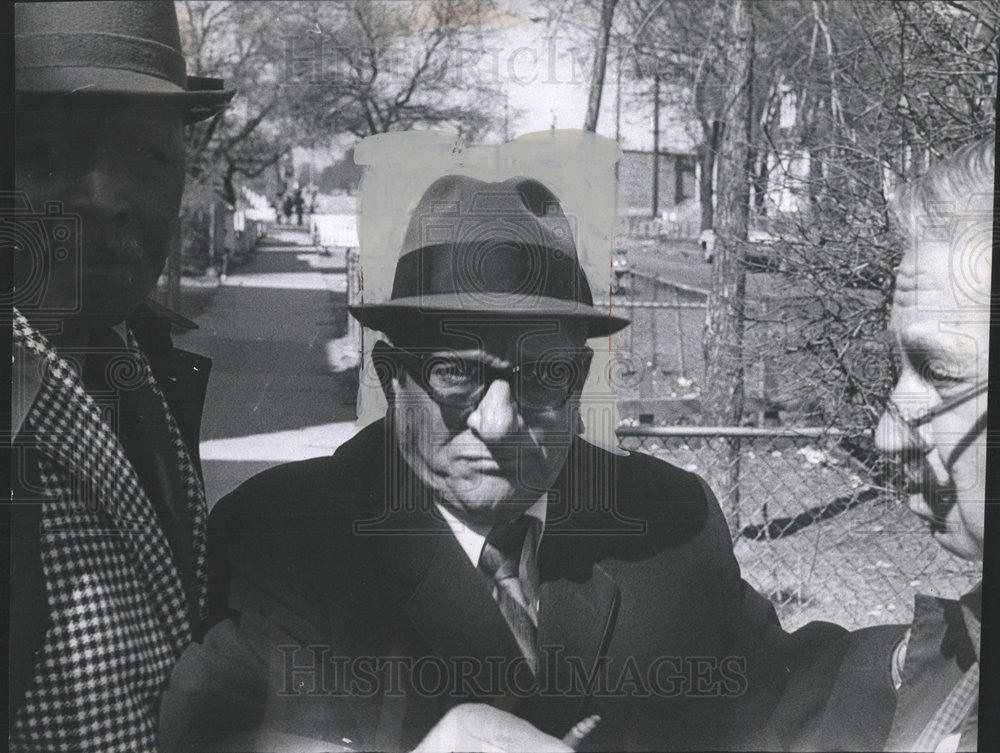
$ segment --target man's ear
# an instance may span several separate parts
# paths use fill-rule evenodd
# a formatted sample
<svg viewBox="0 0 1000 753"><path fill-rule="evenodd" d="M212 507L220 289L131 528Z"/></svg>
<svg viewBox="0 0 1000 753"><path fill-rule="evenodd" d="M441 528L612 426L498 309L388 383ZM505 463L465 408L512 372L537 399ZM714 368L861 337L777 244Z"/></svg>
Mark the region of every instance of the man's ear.
<svg viewBox="0 0 1000 753"><path fill-rule="evenodd" d="M387 402L391 405L393 403L394 393L393 383L399 374L399 365L397 359L393 357L392 350L388 344L380 340L373 345L371 356L375 373Z"/></svg>
<svg viewBox="0 0 1000 753"><path fill-rule="evenodd" d="M582 347L583 353L580 359L580 369L576 386L575 391L579 392L582 388L589 374L590 369L594 354L592 349L588 346Z"/></svg>

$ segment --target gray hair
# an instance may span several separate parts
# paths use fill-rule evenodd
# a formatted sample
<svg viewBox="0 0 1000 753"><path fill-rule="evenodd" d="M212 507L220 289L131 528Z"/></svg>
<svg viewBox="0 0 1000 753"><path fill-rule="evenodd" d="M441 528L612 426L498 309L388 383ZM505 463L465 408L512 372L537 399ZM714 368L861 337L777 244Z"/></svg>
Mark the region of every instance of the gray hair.
<svg viewBox="0 0 1000 753"><path fill-rule="evenodd" d="M982 206L968 205L969 210L992 213L995 175L995 142L992 136L960 147L949 157L934 164L925 174L902 187L889 203L890 210L900 229L907 233L912 230L911 223L915 216L932 220L955 214L955 210L948 205L966 201L970 198L985 199Z"/></svg>

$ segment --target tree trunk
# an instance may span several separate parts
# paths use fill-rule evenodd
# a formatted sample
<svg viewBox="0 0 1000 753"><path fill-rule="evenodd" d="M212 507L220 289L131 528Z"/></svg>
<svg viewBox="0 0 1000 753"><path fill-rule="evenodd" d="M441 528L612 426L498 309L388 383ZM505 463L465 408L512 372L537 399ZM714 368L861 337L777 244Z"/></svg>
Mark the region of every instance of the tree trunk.
<svg viewBox="0 0 1000 753"><path fill-rule="evenodd" d="M703 420L709 425L734 426L741 424L744 404L743 333L746 278L743 260L743 245L748 237L752 174L753 100L754 33L751 4L739 1L733 4L730 17L728 46L731 60L724 101L729 103L718 152L718 191L715 216L715 245L710 292L707 303L704 348L705 373L702 395ZM732 534L737 535L740 526L739 505L740 449L738 439L729 439L716 447L716 463L708 476L720 500Z"/></svg>
<svg viewBox="0 0 1000 753"><path fill-rule="evenodd" d="M236 206L236 192L233 179L236 171L236 165L229 164L223 177L222 186L222 197L231 206Z"/></svg>
<svg viewBox="0 0 1000 753"><path fill-rule="evenodd" d="M753 159L754 171L752 178L754 191L753 197L754 217L761 218L766 215L766 200L769 176L768 159L769 151L767 147L762 145L755 150Z"/></svg>
<svg viewBox="0 0 1000 753"><path fill-rule="evenodd" d="M592 132L596 131L602 95L610 34L614 11L618 0L602 0L601 9L600 28L599 28L586 115L583 130Z"/></svg>
<svg viewBox="0 0 1000 753"><path fill-rule="evenodd" d="M701 219L700 230L711 230L714 226L714 173L721 132L721 124L717 121L712 121L712 125L706 130L705 141L698 149L699 167L700 171L698 188Z"/></svg>

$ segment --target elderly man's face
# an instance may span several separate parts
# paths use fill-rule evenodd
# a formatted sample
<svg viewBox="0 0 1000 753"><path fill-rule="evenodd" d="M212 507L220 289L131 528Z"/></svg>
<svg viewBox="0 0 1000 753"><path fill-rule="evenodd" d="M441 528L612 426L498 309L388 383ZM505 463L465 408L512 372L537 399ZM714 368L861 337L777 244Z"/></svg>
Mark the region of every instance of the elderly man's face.
<svg viewBox="0 0 1000 753"><path fill-rule="evenodd" d="M581 430L576 393L563 403L546 407L518 383L520 375L484 381L484 390L467 406L441 400L441 394L433 395L426 379L417 378L414 373L421 366L410 364L393 381L394 402L391 419L402 456L420 479L439 494L441 502L467 523L486 526L505 521L524 511L549 489L565 463L572 437ZM466 366L480 363L500 369L542 360L556 365L548 372L552 384L566 384L571 371L584 375L589 365L589 351L585 351L577 367L570 365L586 343L583 329L563 323L554 331L516 325L462 327L462 334L424 334L398 344L409 352L460 358ZM424 374L435 361L424 360Z"/></svg>
<svg viewBox="0 0 1000 753"><path fill-rule="evenodd" d="M79 223L79 235L72 231L67 241L68 252L41 251L37 244L24 244L15 257L15 286L36 296L28 311L68 321L115 323L124 319L153 288L167 256L178 213L184 183L184 159L181 115L173 109L144 109L131 105L79 101L69 105L55 98L19 102L16 114L15 169L17 190L25 194L37 215L49 207Z"/></svg>
<svg viewBox="0 0 1000 753"><path fill-rule="evenodd" d="M902 372L891 397L903 416L914 419L985 379L988 373L989 313L989 275L974 284L970 298L970 279L956 280L957 260L973 255L960 244L990 239L989 219L961 220L951 235L954 240L919 240L907 246L897 278L890 327L902 351ZM982 558L985 501L986 397L984 392L938 415L918 429L921 439L934 451L920 459L911 456L911 463L924 465L916 476L925 478L923 483L910 485L909 508L927 522L933 535L944 548L967 559ZM884 414L876 433L876 444L885 452L910 454L919 445L893 415Z"/></svg>

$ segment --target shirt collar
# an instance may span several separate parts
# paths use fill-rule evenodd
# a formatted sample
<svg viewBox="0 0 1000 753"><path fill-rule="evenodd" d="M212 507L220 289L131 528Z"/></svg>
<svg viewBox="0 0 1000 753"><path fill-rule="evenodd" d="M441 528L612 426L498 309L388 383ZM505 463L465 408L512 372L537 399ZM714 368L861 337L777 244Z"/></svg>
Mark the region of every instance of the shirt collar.
<svg viewBox="0 0 1000 753"><path fill-rule="evenodd" d="M435 501L437 507L474 567L478 568L479 562L485 542L486 536L473 530L459 519L444 506ZM547 500L547 493L545 493L530 507L523 514L536 518L540 523L538 541L539 543L543 534L546 520Z"/></svg>

